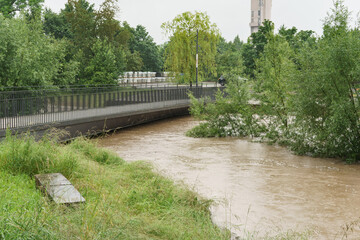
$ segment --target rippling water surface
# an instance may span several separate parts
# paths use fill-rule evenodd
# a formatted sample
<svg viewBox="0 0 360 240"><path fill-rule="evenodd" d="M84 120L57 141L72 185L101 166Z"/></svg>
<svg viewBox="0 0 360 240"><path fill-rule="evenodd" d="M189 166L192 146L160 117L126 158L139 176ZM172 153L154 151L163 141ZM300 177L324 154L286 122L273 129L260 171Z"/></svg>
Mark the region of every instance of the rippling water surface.
<svg viewBox="0 0 360 240"><path fill-rule="evenodd" d="M260 236L289 230L302 231L310 230L314 231L314 239L343 239L343 227L360 219L360 165L345 165L342 161L331 159L324 159L296 156L284 148L258 143L252 143L245 139L228 138L224 139L197 139L186 137L185 132L197 124L191 117L183 117L158 122L122 130L111 136L100 140L101 145L115 151L123 158L128 161L145 160L152 162L161 173L177 181L183 181L204 197L214 199L217 203L212 209L214 221L221 226L226 226L239 235L244 235L248 232L256 233ZM360 239L359 224L355 224L354 233L348 232L348 239Z"/></svg>

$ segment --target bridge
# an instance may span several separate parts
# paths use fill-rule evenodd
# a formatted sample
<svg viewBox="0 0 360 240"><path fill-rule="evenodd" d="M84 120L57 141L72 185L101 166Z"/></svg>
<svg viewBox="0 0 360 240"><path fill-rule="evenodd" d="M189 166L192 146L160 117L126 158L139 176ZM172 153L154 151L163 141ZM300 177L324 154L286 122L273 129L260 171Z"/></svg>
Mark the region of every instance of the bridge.
<svg viewBox="0 0 360 240"><path fill-rule="evenodd" d="M92 86L88 87L78 86L74 86L70 88L64 87L55 87L37 88L29 90L19 88L13 89L4 89L0 93L0 138L3 138L6 134L7 129L14 133L31 132L41 135L49 129L53 128L60 129L65 129L68 133L67 138L72 138L82 135L91 135L149 122L170 117L188 114L188 109L190 105L189 93L198 98L206 97L213 100L218 89L223 90L215 86L209 87L203 86L195 87L171 85L132 86L106 85L104 86Z"/></svg>

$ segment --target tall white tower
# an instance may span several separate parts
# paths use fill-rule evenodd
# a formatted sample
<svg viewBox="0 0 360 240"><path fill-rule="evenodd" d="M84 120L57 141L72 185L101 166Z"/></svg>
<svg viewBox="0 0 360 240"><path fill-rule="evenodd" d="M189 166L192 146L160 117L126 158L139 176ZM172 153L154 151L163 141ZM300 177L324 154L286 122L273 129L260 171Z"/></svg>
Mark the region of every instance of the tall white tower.
<svg viewBox="0 0 360 240"><path fill-rule="evenodd" d="M270 20L271 20L271 16L272 0L251 0L251 20L250 25L251 29L251 33L256 32L257 32L259 28L262 24L265 19Z"/></svg>

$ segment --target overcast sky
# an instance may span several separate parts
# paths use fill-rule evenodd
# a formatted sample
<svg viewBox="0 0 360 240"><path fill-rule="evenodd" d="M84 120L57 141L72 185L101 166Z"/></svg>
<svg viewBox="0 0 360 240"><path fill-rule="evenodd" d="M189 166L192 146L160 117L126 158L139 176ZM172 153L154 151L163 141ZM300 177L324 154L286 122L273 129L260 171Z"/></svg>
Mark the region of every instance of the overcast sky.
<svg viewBox="0 0 360 240"><path fill-rule="evenodd" d="M250 0L175 0L118 0L120 11L118 18L121 21L126 21L133 27L139 24L145 26L149 33L154 39L156 43L160 44L168 40L162 31L160 27L163 22L170 21L177 15L187 11L198 11L207 12L212 22L217 24L223 36L226 40L233 40L236 35L239 35L241 40L246 41L250 34L250 29L249 25L250 19ZM289 27L295 26L300 30L315 30L320 36L322 32L322 24L327 12L333 7L333 0L273 0L272 15L272 20L275 24L276 30L282 25ZM352 13L353 20L357 19L357 15L360 10L360 0L344 0L345 4ZM64 7L67 0L45 0L45 6L57 12ZM91 3L95 3L97 9L104 0L87 0Z"/></svg>

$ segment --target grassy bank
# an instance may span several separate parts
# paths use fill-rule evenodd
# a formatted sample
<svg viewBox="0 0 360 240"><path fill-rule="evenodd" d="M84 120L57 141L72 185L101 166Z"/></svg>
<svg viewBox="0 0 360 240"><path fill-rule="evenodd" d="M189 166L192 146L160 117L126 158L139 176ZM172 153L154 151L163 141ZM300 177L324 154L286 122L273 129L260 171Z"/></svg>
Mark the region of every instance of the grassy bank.
<svg viewBox="0 0 360 240"><path fill-rule="evenodd" d="M67 145L60 145L55 142L53 137L36 142L30 137L19 138L7 136L6 140L0 143L0 239L230 239L230 234L213 225L208 208L210 201L199 198L196 194L179 185L175 185L169 180L154 173L149 165L143 162L127 163L112 153L98 148L92 143L83 139L78 139ZM35 187L33 176L38 173L47 173L49 172L60 172L68 178L86 199L86 204L69 207L56 205L43 196Z"/></svg>

